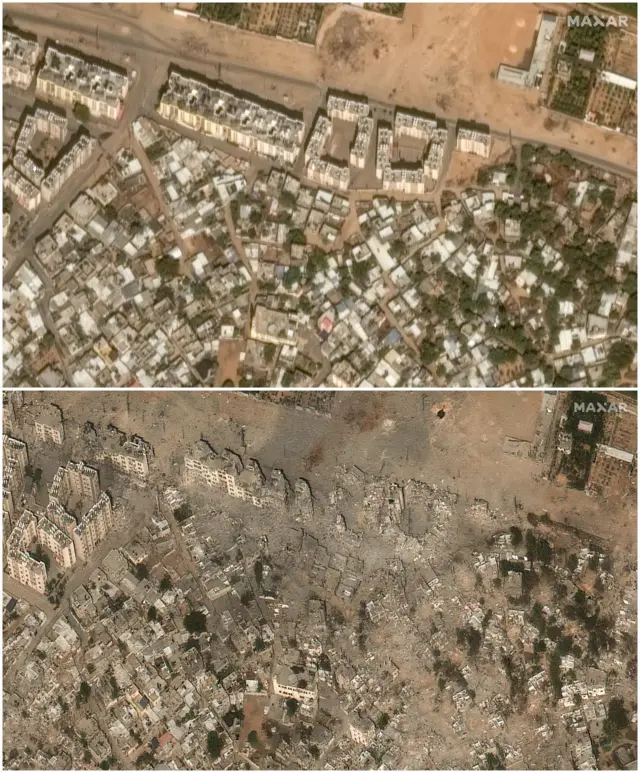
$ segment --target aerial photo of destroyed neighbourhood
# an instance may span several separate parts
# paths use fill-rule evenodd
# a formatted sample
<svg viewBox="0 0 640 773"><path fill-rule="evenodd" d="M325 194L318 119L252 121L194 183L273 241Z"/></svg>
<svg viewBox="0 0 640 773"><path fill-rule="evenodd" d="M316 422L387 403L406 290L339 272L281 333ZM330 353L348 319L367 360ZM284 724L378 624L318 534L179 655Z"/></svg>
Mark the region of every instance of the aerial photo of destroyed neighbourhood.
<svg viewBox="0 0 640 773"><path fill-rule="evenodd" d="M209 392L4 392L3 752L5 769L635 769L637 720L636 395L622 392L513 392Z"/></svg>
<svg viewBox="0 0 640 773"><path fill-rule="evenodd" d="M14 387L322 386L601 387L636 385L637 303L637 18L634 3L615 6L512 4L267 4L255 3L69 4L5 3L3 34L3 356L4 384Z"/></svg>

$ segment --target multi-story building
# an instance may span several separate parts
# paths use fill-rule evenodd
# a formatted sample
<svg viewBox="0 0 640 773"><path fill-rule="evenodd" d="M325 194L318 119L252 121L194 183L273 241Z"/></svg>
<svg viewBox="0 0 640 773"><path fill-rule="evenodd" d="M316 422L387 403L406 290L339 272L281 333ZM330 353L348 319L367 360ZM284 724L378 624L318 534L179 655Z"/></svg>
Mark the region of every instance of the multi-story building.
<svg viewBox="0 0 640 773"><path fill-rule="evenodd" d="M305 150L305 164L307 164L313 159L317 159L321 157L324 151L327 142L331 136L332 130L332 125L330 119L326 116L319 113L316 118L313 128L309 136Z"/></svg>
<svg viewBox="0 0 640 773"><path fill-rule="evenodd" d="M34 417L35 437L43 442L51 442L61 446L64 441L64 430L61 411L57 406L51 405L37 407Z"/></svg>
<svg viewBox="0 0 640 773"><path fill-rule="evenodd" d="M394 133L395 137L406 136L426 142L430 139L433 133L438 127L437 121L419 114L406 112L397 109L395 114L394 127Z"/></svg>
<svg viewBox="0 0 640 773"><path fill-rule="evenodd" d="M47 518L43 516L37 524L37 534L40 544L50 550L59 566L65 569L71 568L76 562L76 553L74 544L71 538L55 524Z"/></svg>
<svg viewBox="0 0 640 773"><path fill-rule="evenodd" d="M27 551L32 542L37 538L36 518L34 514L25 509L8 538L6 551L7 561L7 573L14 579L24 585L32 588L44 594L47 578L47 574L45 564L32 558Z"/></svg>
<svg viewBox="0 0 640 773"><path fill-rule="evenodd" d="M188 77L176 71L172 71L158 107L159 114L166 119L214 138L235 144L249 152L275 159L281 163L294 164L301 149L304 135L304 122L287 114L284 110L279 111L224 90L212 86L205 82Z"/></svg>
<svg viewBox="0 0 640 773"><path fill-rule="evenodd" d="M45 53L45 60L37 75L36 90L47 98L69 105L81 104L87 107L92 115L98 118L105 118L115 121L121 119L124 109L124 101L128 92L129 82L127 75L118 69L87 61L79 55L74 55L50 46Z"/></svg>
<svg viewBox="0 0 640 773"><path fill-rule="evenodd" d="M372 743L375 736L375 726L372 720L368 718L364 718L358 715L358 716L349 719L349 734L352 740L361 745L366 746Z"/></svg>
<svg viewBox="0 0 640 773"><path fill-rule="evenodd" d="M81 462L68 462L66 466L58 468L50 489L49 498L65 506L71 499L83 506L90 506L97 502L100 496L100 491L98 471Z"/></svg>
<svg viewBox="0 0 640 773"><path fill-rule="evenodd" d="M13 522L14 516L19 507L24 486L25 472L28 465L28 456L26 444L7 435L3 435L3 522L5 529L10 528Z"/></svg>
<svg viewBox="0 0 640 773"><path fill-rule="evenodd" d="M18 410L22 407L24 400L24 393L13 391L7 391L3 393L3 422L2 426L4 431L8 434L13 432L16 428L18 424Z"/></svg>
<svg viewBox="0 0 640 773"><path fill-rule="evenodd" d="M25 153L29 151L33 140L37 131L37 124L35 116L29 112L25 116L16 139L15 148L16 152L21 152Z"/></svg>
<svg viewBox="0 0 640 773"><path fill-rule="evenodd" d="M124 474L134 476L142 480L148 479L149 471L148 456L150 452L150 446L141 438L137 436L127 439L125 435L113 427L108 437L103 440L102 445L95 456L99 460L105 460L109 462L118 470Z"/></svg>
<svg viewBox="0 0 640 773"><path fill-rule="evenodd" d="M330 93L327 97L327 113L331 119L338 119L349 122L358 122L360 118L368 116L370 108L367 99L360 100L349 97L344 97Z"/></svg>
<svg viewBox="0 0 640 773"><path fill-rule="evenodd" d="M391 127L379 124L378 126L376 154L376 177L382 181L386 169L390 169L393 146L393 133Z"/></svg>
<svg viewBox="0 0 640 773"><path fill-rule="evenodd" d="M64 141L68 128L68 121L66 117L50 110L46 110L42 108L37 108L34 115L37 131L38 131L58 141Z"/></svg>
<svg viewBox="0 0 640 773"><path fill-rule="evenodd" d="M29 88L34 75L40 48L37 42L23 37L3 28L3 85L13 85L25 89Z"/></svg>
<svg viewBox="0 0 640 773"><path fill-rule="evenodd" d="M44 177L44 170L42 166L36 162L33 158L22 151L17 151L13 157L12 162L13 166L36 187L40 186Z"/></svg>
<svg viewBox="0 0 640 773"><path fill-rule="evenodd" d="M417 169L388 167L384 172L383 177L383 190L399 192L410 194L421 194L425 192L424 172L423 168Z"/></svg>
<svg viewBox="0 0 640 773"><path fill-rule="evenodd" d="M80 522L73 532L73 541L77 557L82 561L87 561L90 555L115 527L115 520L110 498L106 493L102 493L93 507L81 518Z"/></svg>
<svg viewBox="0 0 640 773"><path fill-rule="evenodd" d="M14 196L19 205L28 211L34 211L40 206L41 200L41 191L11 165L6 165L3 174L3 188L11 192Z"/></svg>
<svg viewBox="0 0 640 773"><path fill-rule="evenodd" d="M41 189L42 197L45 202L49 202L55 197L71 176L87 162L98 147L98 143L95 138L82 134L65 155L59 161L42 182Z"/></svg>
<svg viewBox="0 0 640 773"><path fill-rule="evenodd" d="M464 128L459 128L457 134L457 150L466 153L478 155L484 158L489 158L491 149L491 136L489 132L485 132Z"/></svg>
<svg viewBox="0 0 640 773"><path fill-rule="evenodd" d="M226 451L219 455L215 453L208 444L200 440L194 447L190 454L185 456L185 483L203 483L210 487L223 489L230 496L251 502L255 507L264 507L264 497L261 490L263 482L258 465L251 459L245 466L236 455Z"/></svg>
<svg viewBox="0 0 640 773"><path fill-rule="evenodd" d="M350 171L348 166L339 164L328 159L321 159L311 159L306 168L305 172L308 179L324 186L335 188L344 191L348 190L350 181Z"/></svg>
<svg viewBox="0 0 640 773"><path fill-rule="evenodd" d="M272 678L272 687L274 693L287 699L291 698L301 702L314 703L317 699L317 688L308 689L308 686L302 686L300 677L296 674L287 666L283 665L277 667ZM307 685L304 681L302 685Z"/></svg>
<svg viewBox="0 0 640 773"><path fill-rule="evenodd" d="M350 150L350 164L358 168L364 168L373 130L373 119L367 116L358 119L357 130L353 143Z"/></svg>

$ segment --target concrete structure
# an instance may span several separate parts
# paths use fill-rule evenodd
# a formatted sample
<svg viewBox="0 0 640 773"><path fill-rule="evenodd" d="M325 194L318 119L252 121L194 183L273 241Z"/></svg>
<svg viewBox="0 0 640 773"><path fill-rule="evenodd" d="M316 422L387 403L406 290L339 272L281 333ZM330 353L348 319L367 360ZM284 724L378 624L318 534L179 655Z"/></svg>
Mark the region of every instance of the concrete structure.
<svg viewBox="0 0 640 773"><path fill-rule="evenodd" d="M261 492L262 484L262 477L256 463L252 462L246 465L242 464L239 458L227 451L220 455L216 454L207 443L201 441L194 446L190 454L185 456L185 467L184 476L186 484L203 483L209 487L223 489L229 496L251 502L255 506L261 508L265 503Z"/></svg>
<svg viewBox="0 0 640 773"><path fill-rule="evenodd" d="M39 407L34 417L34 426L36 438L44 442L51 442L61 446L64 441L64 430L61 410L57 406L51 405Z"/></svg>
<svg viewBox="0 0 640 773"><path fill-rule="evenodd" d="M457 150L463 152L478 155L484 158L489 158L491 149L491 137L490 133L464 128L459 128L457 135Z"/></svg>
<svg viewBox="0 0 640 773"><path fill-rule="evenodd" d="M314 703L317 699L317 688L311 689L299 686L300 680L299 676L293 673L289 667L284 665L276 667L272 680L272 687L275 694L288 699L294 699L301 702Z"/></svg>
<svg viewBox="0 0 640 773"><path fill-rule="evenodd" d="M42 108L37 108L34 114L34 117L37 131L42 133L60 142L64 141L68 130L68 121L66 117L50 110L46 110Z"/></svg>
<svg viewBox="0 0 640 773"><path fill-rule="evenodd" d="M71 500L85 507L90 506L97 502L100 496L98 471L82 463L68 462L66 466L58 468L50 489L50 498L65 507Z"/></svg>
<svg viewBox="0 0 640 773"><path fill-rule="evenodd" d="M379 124L377 134L376 157L376 177L381 181L386 170L390 168L393 145L393 133L391 127Z"/></svg>
<svg viewBox="0 0 640 773"><path fill-rule="evenodd" d="M34 75L37 62L40 52L40 48L37 42L23 37L6 29L3 29L3 85L12 85L26 90L30 85Z"/></svg>
<svg viewBox="0 0 640 773"><path fill-rule="evenodd" d="M103 446L97 455L98 460L105 460L109 462L118 470L124 474L136 477L142 480L147 479L149 474L148 453L149 446L140 438L136 436L128 440L122 433L114 432L103 442Z"/></svg>
<svg viewBox="0 0 640 773"><path fill-rule="evenodd" d="M420 114L397 110L395 114L394 123L394 135L397 139L402 136L406 136L426 142L430 139L433 133L437 129L438 125L436 120Z"/></svg>
<svg viewBox="0 0 640 773"><path fill-rule="evenodd" d="M349 718L349 734L350 738L360 745L367 746L372 742L375 736L375 725L371 719L356 716L355 718Z"/></svg>
<svg viewBox="0 0 640 773"><path fill-rule="evenodd" d="M331 135L332 129L332 125L330 119L319 113L316 118L313 128L308 138L305 150L305 164L308 164L311 159L318 159L322 156L326 144Z"/></svg>
<svg viewBox="0 0 640 773"><path fill-rule="evenodd" d="M348 191L350 182L350 172L348 166L339 164L328 159L311 159L306 168L305 173L308 179L321 185L327 187L336 188L339 190Z"/></svg>
<svg viewBox="0 0 640 773"><path fill-rule="evenodd" d="M26 444L9 436L4 433L3 438L3 522L5 526L12 524L14 515L18 509L25 482L25 472L28 465L28 456Z"/></svg>
<svg viewBox="0 0 640 773"><path fill-rule="evenodd" d="M39 592L44 594L47 578L46 567L43 563L32 558L27 551L30 546L37 538L36 516L29 511L25 509L8 538L6 547L7 569L8 574L18 582Z"/></svg>
<svg viewBox="0 0 640 773"><path fill-rule="evenodd" d="M16 169L10 165L4 167L3 176L3 189L9 191L15 198L19 205L26 210L31 212L36 210L40 206L41 200L41 193L39 189Z"/></svg>
<svg viewBox="0 0 640 773"><path fill-rule="evenodd" d="M540 85L551 54L553 38L556 29L558 17L550 13L542 12L535 45L529 69L523 69L501 64L498 71L497 79L502 82L526 88L535 88Z"/></svg>
<svg viewBox="0 0 640 773"><path fill-rule="evenodd" d="M38 541L52 553L57 564L61 567L65 569L71 568L76 562L76 553L74 544L71 538L57 526L47 518L41 518L37 526L37 531Z"/></svg>
<svg viewBox="0 0 640 773"><path fill-rule="evenodd" d="M45 52L45 61L37 76L36 91L49 99L73 106L78 103L87 107L92 116L116 121L122 117L125 99L128 92L129 84L128 76L119 70L86 60L80 54L76 55L62 51L51 45Z"/></svg>
<svg viewBox="0 0 640 773"><path fill-rule="evenodd" d="M98 143L95 138L82 134L65 155L60 160L43 181L41 187L42 197L45 202L50 202L59 192L72 175L86 163L98 147Z"/></svg>
<svg viewBox="0 0 640 773"><path fill-rule="evenodd" d="M115 527L115 521L110 499L106 493L102 493L94 506L81 519L73 534L73 541L78 559L82 561L87 561L90 555Z"/></svg>
<svg viewBox="0 0 640 773"><path fill-rule="evenodd" d="M425 190L425 184L424 180L425 176L423 168L416 169L388 167L384 172L383 177L383 190L397 192L412 194L423 194Z"/></svg>
<svg viewBox="0 0 640 773"><path fill-rule="evenodd" d="M170 75L158 108L159 114L166 119L208 136L235 144L248 151L277 160L282 163L294 164L300 151L304 135L304 122L290 116L283 111L279 111L221 89L212 87L206 82L187 77L173 70Z"/></svg>
<svg viewBox="0 0 640 773"><path fill-rule="evenodd" d="M355 137L350 150L350 158L349 163L358 168L364 168L373 130L374 123L372 118L366 116L358 119L357 129Z"/></svg>
<svg viewBox="0 0 640 773"><path fill-rule="evenodd" d="M369 105L367 99L357 99L329 93L327 96L327 113L331 119L338 119L349 122L358 122L361 118L369 116Z"/></svg>

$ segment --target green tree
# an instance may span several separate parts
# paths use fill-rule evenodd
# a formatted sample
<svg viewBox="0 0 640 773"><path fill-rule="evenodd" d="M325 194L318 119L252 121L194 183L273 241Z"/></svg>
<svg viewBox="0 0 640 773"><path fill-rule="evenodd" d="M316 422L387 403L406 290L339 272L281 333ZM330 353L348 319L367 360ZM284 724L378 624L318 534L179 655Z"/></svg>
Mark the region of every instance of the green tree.
<svg viewBox="0 0 640 773"><path fill-rule="evenodd" d="M150 621L155 621L157 618L157 609L153 605L148 608L147 616Z"/></svg>
<svg viewBox="0 0 640 773"><path fill-rule="evenodd" d="M259 740L257 732L255 730L251 730L248 735L248 741L250 745L254 748L257 748L259 744Z"/></svg>
<svg viewBox="0 0 640 773"><path fill-rule="evenodd" d="M202 633L206 631L206 615L202 612L198 610L193 610L185 616L183 621L185 628L189 633L196 634Z"/></svg>
<svg viewBox="0 0 640 773"><path fill-rule="evenodd" d="M90 110L86 105L76 102L73 107L73 114L77 120L84 123L88 122L91 118L91 114Z"/></svg>
<svg viewBox="0 0 640 773"><path fill-rule="evenodd" d="M169 575L166 573L159 583L159 590L163 593L171 590L173 586L172 581Z"/></svg>
<svg viewBox="0 0 640 773"><path fill-rule="evenodd" d="M285 701L288 716L292 717L297 713L299 706L299 701L293 698L290 698Z"/></svg>
<svg viewBox="0 0 640 773"><path fill-rule="evenodd" d="M207 736L207 749L210 756L214 759L219 758L223 745L222 741L219 735L216 731L210 731Z"/></svg>

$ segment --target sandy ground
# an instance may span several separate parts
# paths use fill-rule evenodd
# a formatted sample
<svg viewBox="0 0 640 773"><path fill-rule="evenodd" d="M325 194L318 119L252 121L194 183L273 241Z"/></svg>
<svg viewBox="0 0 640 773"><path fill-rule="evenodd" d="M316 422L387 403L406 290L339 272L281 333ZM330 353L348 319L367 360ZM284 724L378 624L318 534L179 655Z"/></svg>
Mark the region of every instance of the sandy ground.
<svg viewBox="0 0 640 773"><path fill-rule="evenodd" d="M506 455L501 451L505 435L532 441L541 392L515 392L377 393L342 392L336 396L331 419L264 402L237 393L167 392L126 393L70 392L48 393L47 399L61 406L66 421L81 425L88 419L105 426L111 422L124 431L141 434L156 450L155 466L173 478L188 446L203 437L216 449L241 449L242 427L249 456L257 458L266 470L279 466L290 479L306 476L319 496L326 495L333 485L333 473L338 465L357 465L366 473L387 475L401 479L415 478L458 491L464 503L478 497L524 521L527 512L548 510L552 517L623 543L635 533L635 516L628 506L608 510L604 520L602 503L579 492L541 480L542 468L531 460ZM445 417L439 420L434 409L444 405ZM522 503L522 511L515 515L514 500Z"/></svg>
<svg viewBox="0 0 640 773"><path fill-rule="evenodd" d="M328 9L324 17L315 47L262 36L220 25L172 16L158 4L73 5L75 22L90 31L79 36L84 46L90 48L99 25L105 56L109 32L124 39L117 47L127 46L131 57L142 60L145 45L159 52L153 73L167 64L167 58L197 57L191 68L210 76L227 78L233 65L260 70L248 79L258 93L266 86L274 99L279 91L266 84L270 73L289 80L292 92L305 82L319 89L331 87L368 95L370 99L432 111L441 116L488 122L493 129L575 149L614 163L635 165L637 152L636 140L552 114L538 104L539 94L498 83L493 76L501 62L518 64L524 60L534 37L538 8L533 4L465 4L425 3L408 5L402 22L342 4ZM19 9L33 17L35 11L41 21L23 24L46 35L48 19L62 20L69 11L64 5L7 4L4 10L16 9L16 23L20 23ZM80 34L71 31L64 37L70 42ZM52 37L60 37L60 27L56 27ZM136 54L136 40L141 42Z"/></svg>

